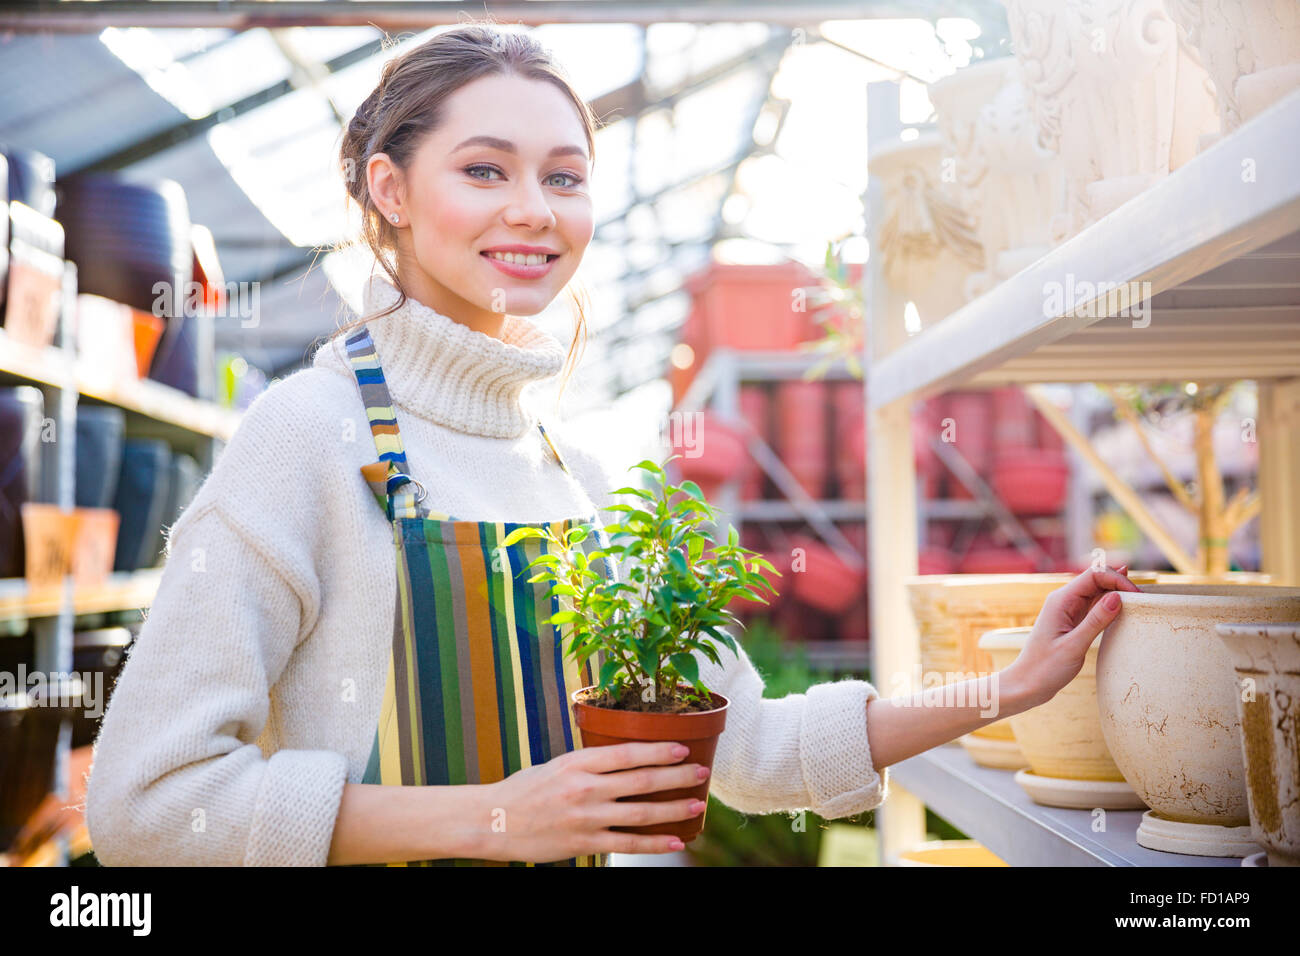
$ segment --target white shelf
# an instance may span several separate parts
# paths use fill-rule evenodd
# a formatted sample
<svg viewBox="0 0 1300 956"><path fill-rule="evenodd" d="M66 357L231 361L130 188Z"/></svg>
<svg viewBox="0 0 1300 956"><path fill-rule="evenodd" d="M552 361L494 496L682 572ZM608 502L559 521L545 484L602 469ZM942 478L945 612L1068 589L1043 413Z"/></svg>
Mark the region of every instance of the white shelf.
<svg viewBox="0 0 1300 956"><path fill-rule="evenodd" d="M935 812L1013 866L1046 866L1241 867L1241 858L1192 856L1151 850L1137 844L1135 836L1143 810L1106 810L1103 831L1095 831L1092 811L1054 808L1035 804L1014 780L1014 772L978 766L960 746L955 743L935 748L890 767L889 772L901 786L918 797Z"/></svg>
<svg viewBox="0 0 1300 956"><path fill-rule="evenodd" d="M876 408L907 396L920 398L955 388L1036 382L1116 382L1169 379L1272 379L1300 375L1300 176L1295 176L1294 155L1300 143L1300 92L1296 92L1027 268L914 337L871 366L869 402ZM1070 276L1075 284L1151 282L1150 313L1141 320L1121 316L1099 318L1046 307L1045 285L1064 283ZM1253 181L1243 180L1243 160L1255 162ZM1076 302L1073 310L1083 312L1090 303Z"/></svg>
<svg viewBox="0 0 1300 956"><path fill-rule="evenodd" d="M71 610L76 615L138 609L150 606L160 584L163 568L158 567L126 572L111 572L102 584L94 587L73 587ZM57 616L62 606L63 584L33 589L25 578L0 578L0 620L21 620Z"/></svg>
<svg viewBox="0 0 1300 956"><path fill-rule="evenodd" d="M67 350L53 346L40 349L14 341L0 330L0 375L51 386L74 389L81 395L109 403L161 423L199 435L229 441L238 425L242 413L215 403L198 399L180 390L150 379L127 381L106 378L97 372L93 361L84 357L72 357Z"/></svg>

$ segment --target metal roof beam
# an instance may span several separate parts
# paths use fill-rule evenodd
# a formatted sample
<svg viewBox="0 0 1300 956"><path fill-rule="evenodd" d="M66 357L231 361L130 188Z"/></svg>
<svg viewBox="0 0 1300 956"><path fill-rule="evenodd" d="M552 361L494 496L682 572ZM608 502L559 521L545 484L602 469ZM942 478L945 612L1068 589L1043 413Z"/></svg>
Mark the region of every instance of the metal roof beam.
<svg viewBox="0 0 1300 956"><path fill-rule="evenodd" d="M286 79L200 118L183 122L81 166L61 173L67 175L83 172L110 172L119 170L203 135L213 128L267 104L298 89L298 78L292 75ZM383 38L376 39L326 62L321 67L328 73L337 72L383 51Z"/></svg>
<svg viewBox="0 0 1300 956"><path fill-rule="evenodd" d="M383 30L420 30L462 22L464 6L459 0L426 0L417 4L400 0L320 0L280 0L271 4L260 0L117 0L108 4L93 0L38 1L28 6L0 10L0 29L28 32L95 32L111 25L165 28L205 27L238 29L302 26L374 26ZM504 24L515 25L688 22L692 23L761 22L793 27L828 20L897 19L967 16L981 23L1005 17L997 0L803 0L704 0L700 2L655 2L648 0L502 0L493 4L491 15Z"/></svg>

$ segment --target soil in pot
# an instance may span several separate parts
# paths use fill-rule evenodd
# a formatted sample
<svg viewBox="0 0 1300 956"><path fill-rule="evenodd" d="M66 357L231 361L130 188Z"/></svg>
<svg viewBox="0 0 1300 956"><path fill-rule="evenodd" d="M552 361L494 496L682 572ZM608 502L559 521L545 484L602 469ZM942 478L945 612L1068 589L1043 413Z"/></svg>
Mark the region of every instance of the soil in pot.
<svg viewBox="0 0 1300 956"><path fill-rule="evenodd" d="M575 700L594 707L641 713L652 713L671 714L705 712L716 709L716 702L708 701L691 701L679 696L668 700L663 699L647 700L643 698L643 690L632 686L624 686L616 697L608 691L599 692L592 688L583 688L579 696L575 696Z"/></svg>

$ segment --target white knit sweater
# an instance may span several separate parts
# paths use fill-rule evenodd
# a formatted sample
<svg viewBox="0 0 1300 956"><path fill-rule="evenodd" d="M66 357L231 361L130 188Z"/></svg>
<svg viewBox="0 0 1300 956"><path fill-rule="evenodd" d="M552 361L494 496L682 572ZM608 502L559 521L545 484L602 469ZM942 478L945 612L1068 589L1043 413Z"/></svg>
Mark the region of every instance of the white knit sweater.
<svg viewBox="0 0 1300 956"><path fill-rule="evenodd" d="M104 865L325 865L344 783L361 781L373 740L388 662L394 617L395 559L391 529L357 470L378 457L341 338L317 350L312 365L274 384L252 404L195 497L171 529L162 582L103 719L88 785L86 819L96 855ZM499 340L468 328L416 301L369 325L394 400L412 474L429 489L429 506L465 520L541 521L589 513L590 506L555 461L535 428L533 384L556 376L566 355L560 342L529 320L509 318ZM746 656L721 648L722 669L697 653L702 681L731 700L716 756L710 792L740 812L759 813L807 808L830 819L878 807L887 793L888 774L872 767L866 732L866 702L877 693L867 681L843 680L779 699L762 699L763 681ZM617 501L606 492L635 480L621 464L610 468L592 449L599 437L582 435L542 416L579 484L603 510ZM365 290L366 315L384 309L397 293L379 276Z"/></svg>

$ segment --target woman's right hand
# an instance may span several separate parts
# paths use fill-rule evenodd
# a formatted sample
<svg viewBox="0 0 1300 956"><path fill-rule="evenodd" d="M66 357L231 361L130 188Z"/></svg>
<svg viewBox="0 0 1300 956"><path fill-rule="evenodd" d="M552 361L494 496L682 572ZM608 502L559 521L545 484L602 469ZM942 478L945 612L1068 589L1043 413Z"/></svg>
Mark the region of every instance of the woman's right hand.
<svg viewBox="0 0 1300 956"><path fill-rule="evenodd" d="M672 835L650 835L610 831L611 826L634 826L689 819L704 811L704 802L688 799L660 802L616 802L618 797L694 787L704 780L699 763L680 764L688 749L673 742L638 742L576 749L541 764L525 768L485 787L482 807L487 819L480 858L498 861L551 862L594 853L648 854L670 852L684 848L682 842Z"/></svg>

